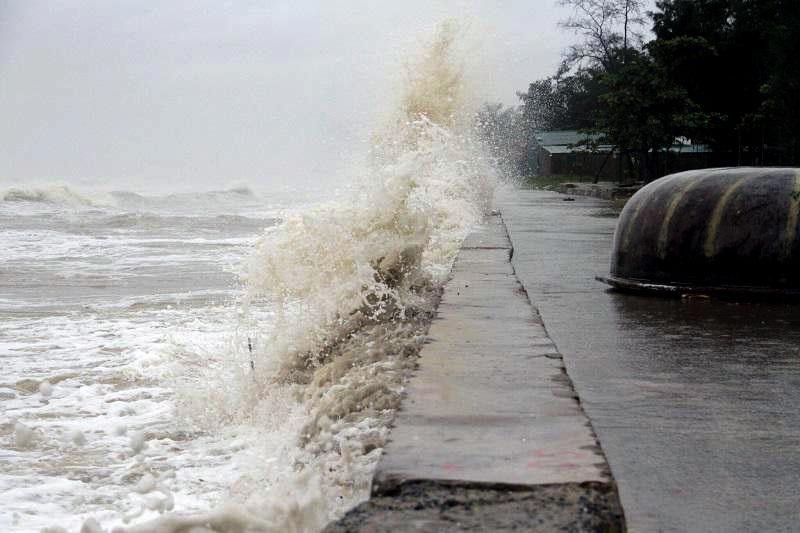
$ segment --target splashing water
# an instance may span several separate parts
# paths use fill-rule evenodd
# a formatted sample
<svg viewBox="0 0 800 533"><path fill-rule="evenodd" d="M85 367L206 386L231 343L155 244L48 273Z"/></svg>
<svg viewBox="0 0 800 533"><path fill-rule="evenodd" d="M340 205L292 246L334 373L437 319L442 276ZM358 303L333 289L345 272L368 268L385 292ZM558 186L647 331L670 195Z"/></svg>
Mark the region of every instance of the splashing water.
<svg viewBox="0 0 800 533"><path fill-rule="evenodd" d="M351 199L288 215L282 225L269 229L258 243L248 268L246 306L271 305L276 311L274 323L263 335L254 354L239 358L226 374L233 383L215 406L216 422L259 424L283 392L301 400L301 415L296 423L296 448L289 453L293 472L285 476L288 489L306 493L302 500L295 500L295 512L278 511L259 499L256 513L264 519L251 525L252 529L315 530L367 496L371 473L378 458L408 370L412 368L444 282L462 240L488 209L493 187L493 173L468 126L471 118L464 106L466 86L452 51L459 27L444 23L423 57L408 68L408 83L397 117L376 137L370 167ZM309 483L319 494L310 498ZM214 391L223 385L212 381Z"/></svg>
<svg viewBox="0 0 800 533"><path fill-rule="evenodd" d="M223 353L185 355L166 366L176 385L178 418L228 443L235 459L245 465L229 486L227 497L213 511L183 514L175 497L176 473L157 468L158 451L148 451L148 436L137 431L127 435L140 472L130 490L138 505L127 511L120 532L249 531L316 531L368 496L372 473L381 452L409 370L413 368L453 260L465 236L480 223L490 204L496 177L472 124L468 92L455 49L461 31L456 23L444 23L420 58L407 66L406 86L394 117L376 134L366 168L354 174L357 185L349 198L282 215L282 223L265 230L246 264L245 289L236 327ZM35 441L35 434L21 424L17 431L21 445ZM92 518L83 523L87 532L100 527Z"/></svg>

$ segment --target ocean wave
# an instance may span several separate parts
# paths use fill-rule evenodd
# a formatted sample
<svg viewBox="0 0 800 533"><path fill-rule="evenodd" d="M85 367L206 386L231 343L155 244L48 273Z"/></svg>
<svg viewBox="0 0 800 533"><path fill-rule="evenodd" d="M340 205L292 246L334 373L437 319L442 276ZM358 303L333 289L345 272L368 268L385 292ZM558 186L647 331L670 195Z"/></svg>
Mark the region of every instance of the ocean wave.
<svg viewBox="0 0 800 533"><path fill-rule="evenodd" d="M63 185L48 185L39 187L12 187L0 192L0 199L5 202L26 202L45 203L62 204L78 206L93 206L97 205L96 201L71 189L67 186Z"/></svg>
<svg viewBox="0 0 800 533"><path fill-rule="evenodd" d="M177 425L211 434L211 441L237 440L225 462L241 462L241 470L216 508L194 513L173 511L182 486L196 481L161 469L160 451L147 454L147 439L158 440L154 433L135 433L129 440L137 471L149 473L131 485L131 502L115 506L125 510L118 531L175 533L196 528L212 531L315 532L368 496L373 470L380 456L407 377L414 367L456 254L467 234L481 223L492 202L495 174L472 127L472 112L466 104L466 85L452 56L458 30L444 24L422 58L409 66L410 78L394 120L377 134L369 162L355 176L352 196L283 215L280 223L264 231L249 257L241 307L232 310L233 332L213 348L189 349L182 342L169 349L144 356L135 366L143 377L174 378ZM208 203L236 205L254 198L249 188L154 197L121 191L112 195L124 209L152 209L165 203L198 206ZM220 468L222 456L198 443L196 450L215 456L201 459L204 469ZM138 224L148 218L125 217L114 219L116 224ZM90 517L84 528L97 528Z"/></svg>
<svg viewBox="0 0 800 533"><path fill-rule="evenodd" d="M150 230L163 228L175 233L188 229L199 230L220 230L234 228L241 231L257 231L269 226L275 225L280 219L267 217L251 217L239 215L228 215L224 214L205 216L161 215L152 213L132 212L128 212L104 217L96 223L108 229L132 229L141 228Z"/></svg>
<svg viewBox="0 0 800 533"><path fill-rule="evenodd" d="M227 189L199 192L181 192L164 195L150 195L127 191L122 190L118 191L112 191L111 195L120 198L143 201L152 200L170 200L193 199L220 198L228 198L255 197L256 195L250 187L242 185Z"/></svg>
<svg viewBox="0 0 800 533"><path fill-rule="evenodd" d="M201 192L184 192L161 195L142 194L130 191L114 191L110 193L116 207L125 211L142 213L179 214L195 216L200 214L207 215L239 213L243 210L255 212L262 209L265 205L265 201L248 187L237 187L232 189Z"/></svg>
<svg viewBox="0 0 800 533"><path fill-rule="evenodd" d="M200 208L216 205L240 205L257 201L258 197L248 186L239 186L224 190L200 192L175 193L164 195L149 195L131 191L119 191L91 193L79 192L66 185L58 184L24 187L20 186L11 187L0 191L0 202L25 202L57 204L71 206L102 207L118 207L123 209L144 210L148 208L157 208L192 207Z"/></svg>
<svg viewBox="0 0 800 533"><path fill-rule="evenodd" d="M251 424L266 434L279 431L285 422L270 416L282 402L299 401L305 415L294 436L294 444L282 463L273 463L237 486L253 486L241 496L241 505L190 517L171 515L128 531L162 528L166 531L178 531L197 522L241 525L256 531L316 531L367 496L372 472L383 447L407 377L420 350L452 263L467 233L480 224L491 203L496 176L471 125L472 114L466 104L465 83L451 56L458 29L444 24L424 56L415 64L395 121L377 136L371 159L351 197L286 215L282 223L265 231L249 260L241 327L256 339L248 349L237 349L199 381L182 391L179 400L179 416L214 430ZM275 312L268 328L251 317L264 303ZM295 509L290 523L283 509Z"/></svg>

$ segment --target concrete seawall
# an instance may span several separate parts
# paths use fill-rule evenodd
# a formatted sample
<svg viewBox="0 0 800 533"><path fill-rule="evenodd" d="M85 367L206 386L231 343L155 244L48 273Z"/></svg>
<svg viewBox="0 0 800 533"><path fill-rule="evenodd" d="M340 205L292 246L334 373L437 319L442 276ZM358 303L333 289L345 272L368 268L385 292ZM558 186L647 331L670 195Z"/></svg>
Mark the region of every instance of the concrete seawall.
<svg viewBox="0 0 800 533"><path fill-rule="evenodd" d="M372 497L325 530L329 532L350 531L445 531L522 529L528 531L581 530L586 531L624 531L624 521L615 485L604 456L563 365L563 361L515 273L510 260L514 252L501 216L495 215L488 218L486 225L466 240L458 256L415 372L374 476Z"/></svg>

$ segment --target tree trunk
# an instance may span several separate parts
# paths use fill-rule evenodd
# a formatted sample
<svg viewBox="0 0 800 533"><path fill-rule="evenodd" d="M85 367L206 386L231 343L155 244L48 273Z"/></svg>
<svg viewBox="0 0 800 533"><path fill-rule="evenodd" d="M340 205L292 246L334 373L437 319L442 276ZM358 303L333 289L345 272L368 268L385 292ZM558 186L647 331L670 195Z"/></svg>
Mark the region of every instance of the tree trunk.
<svg viewBox="0 0 800 533"><path fill-rule="evenodd" d="M628 28L629 18L630 0L625 0L624 19L623 45L623 59L622 57L623 65L627 64L628 46Z"/></svg>

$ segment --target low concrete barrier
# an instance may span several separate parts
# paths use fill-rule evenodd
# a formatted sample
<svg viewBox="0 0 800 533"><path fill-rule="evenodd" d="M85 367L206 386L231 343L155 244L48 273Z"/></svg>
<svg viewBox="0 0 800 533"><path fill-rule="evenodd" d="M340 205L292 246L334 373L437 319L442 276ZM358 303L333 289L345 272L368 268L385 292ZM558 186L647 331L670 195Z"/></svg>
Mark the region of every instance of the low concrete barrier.
<svg viewBox="0 0 800 533"><path fill-rule="evenodd" d="M374 476L371 497L325 531L442 531L523 529L527 531L623 531L624 521L616 489L603 454L564 367L562 359L520 283L510 262L513 250L501 217L497 214L463 243L415 372Z"/></svg>

